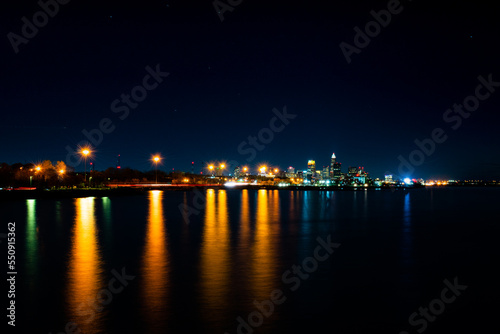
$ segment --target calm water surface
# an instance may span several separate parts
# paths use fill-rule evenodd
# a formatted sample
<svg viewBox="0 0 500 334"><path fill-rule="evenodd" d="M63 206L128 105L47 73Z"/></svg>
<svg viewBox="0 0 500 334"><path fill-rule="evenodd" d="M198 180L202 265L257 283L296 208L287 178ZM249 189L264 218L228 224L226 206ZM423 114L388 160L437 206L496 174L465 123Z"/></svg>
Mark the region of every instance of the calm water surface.
<svg viewBox="0 0 500 334"><path fill-rule="evenodd" d="M445 279L452 281L455 277L468 288L434 320L429 321L425 333L460 333L481 332L490 326L496 326L500 293L496 271L499 261L499 189L476 188L349 192L262 190L208 190L201 193L150 191L143 196L38 200L0 203L2 221L16 221L17 271L17 328L19 332L58 333L79 329L83 333L307 333L321 332L342 333L417 333L408 322L408 316L441 295ZM318 239L340 244L333 254L327 254ZM270 306L271 294L279 292L281 304ZM312 260L315 255L321 255L322 261ZM303 265L307 266L299 272L293 269Z"/></svg>

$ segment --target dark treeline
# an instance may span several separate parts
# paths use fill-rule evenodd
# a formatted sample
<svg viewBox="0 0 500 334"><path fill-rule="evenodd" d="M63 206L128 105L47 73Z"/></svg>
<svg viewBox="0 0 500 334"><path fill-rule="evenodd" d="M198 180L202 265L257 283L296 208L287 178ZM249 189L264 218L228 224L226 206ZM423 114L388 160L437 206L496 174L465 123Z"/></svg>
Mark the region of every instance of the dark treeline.
<svg viewBox="0 0 500 334"><path fill-rule="evenodd" d="M15 163L11 165L4 163L0 163L0 188L35 187L41 189L51 188L82 187L102 187L111 182L131 182L135 183L144 182L156 183L156 177L159 183L199 183L203 179L203 175L195 175L182 172L172 172L168 173L153 170L145 172L129 168L116 169L111 167L103 171L91 171L87 170L85 183L85 172L76 172L73 168L65 166L64 162L58 161L55 165L50 161L47 160L38 165L30 163L26 164L19 163Z"/></svg>

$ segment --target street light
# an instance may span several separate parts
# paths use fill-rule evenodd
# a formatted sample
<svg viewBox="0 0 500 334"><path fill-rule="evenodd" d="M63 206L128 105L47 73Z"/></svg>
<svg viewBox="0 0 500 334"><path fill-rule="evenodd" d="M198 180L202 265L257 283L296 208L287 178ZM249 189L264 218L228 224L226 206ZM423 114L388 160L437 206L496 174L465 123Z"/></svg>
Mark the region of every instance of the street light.
<svg viewBox="0 0 500 334"><path fill-rule="evenodd" d="M65 170L63 169L61 169L58 171L59 175L59 181L62 181L63 177L63 175L65 172Z"/></svg>
<svg viewBox="0 0 500 334"><path fill-rule="evenodd" d="M213 167L213 165L209 165L208 167L212 176L213 176L214 165Z"/></svg>
<svg viewBox="0 0 500 334"><path fill-rule="evenodd" d="M222 175L223 177L223 170L225 167L225 165L224 164L220 164L221 177Z"/></svg>
<svg viewBox="0 0 500 334"><path fill-rule="evenodd" d="M85 173L84 174L84 179L86 183L86 161L87 157L90 153L90 150L87 148L83 148L81 152L81 153L84 157L84 169Z"/></svg>
<svg viewBox="0 0 500 334"><path fill-rule="evenodd" d="M41 166L37 165L34 169L35 169L35 175L41 171L41 169L42 171ZM32 183L32 176L30 176L30 187ZM38 178L40 178L39 176Z"/></svg>
<svg viewBox="0 0 500 334"><path fill-rule="evenodd" d="M153 162L154 161L155 165L155 169L156 185L157 183L157 167L158 163L161 159L162 158L158 155L156 155L152 157Z"/></svg>

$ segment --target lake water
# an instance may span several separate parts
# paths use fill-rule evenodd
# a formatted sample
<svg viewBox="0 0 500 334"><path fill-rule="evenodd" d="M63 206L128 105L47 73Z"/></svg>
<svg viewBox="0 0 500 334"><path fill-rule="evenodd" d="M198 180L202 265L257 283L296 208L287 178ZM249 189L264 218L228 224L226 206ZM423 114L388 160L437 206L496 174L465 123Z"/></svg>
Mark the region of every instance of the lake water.
<svg viewBox="0 0 500 334"><path fill-rule="evenodd" d="M29 333L197 333L392 333L424 331L428 333L486 333L489 327L500 329L497 321L500 292L496 270L499 263L499 188L443 188L389 191L306 191L262 190L150 191L138 196L47 200L36 199L0 203L2 223L16 222L16 332ZM414 325L409 324L409 317L421 307L428 308L430 303L434 312L427 321L422 314L414 318ZM468 287L455 294L449 289L442 295L446 280ZM2 239L2 248L6 254L6 239Z"/></svg>

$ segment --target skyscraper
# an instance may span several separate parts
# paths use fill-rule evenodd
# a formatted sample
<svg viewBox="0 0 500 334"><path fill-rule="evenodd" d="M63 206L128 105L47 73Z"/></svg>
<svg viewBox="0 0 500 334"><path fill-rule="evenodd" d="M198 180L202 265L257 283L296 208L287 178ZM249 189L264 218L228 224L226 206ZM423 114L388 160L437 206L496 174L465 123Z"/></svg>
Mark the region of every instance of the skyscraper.
<svg viewBox="0 0 500 334"><path fill-rule="evenodd" d="M341 169L341 163L339 162L335 162L333 166L333 179L337 179L341 178L342 174Z"/></svg>
<svg viewBox="0 0 500 334"><path fill-rule="evenodd" d="M308 162L308 166L307 170L309 174L310 173L314 175L316 170L315 163L315 161L313 160L309 160Z"/></svg>
<svg viewBox="0 0 500 334"><path fill-rule="evenodd" d="M240 166L236 166L234 169L233 174L235 178L239 178L241 175L241 171Z"/></svg>
<svg viewBox="0 0 500 334"><path fill-rule="evenodd" d="M313 183L314 183L314 179L316 178L316 170L315 161L313 160L309 160L308 162L306 174L306 178L308 182Z"/></svg>
<svg viewBox="0 0 500 334"><path fill-rule="evenodd" d="M339 179L341 176L341 163L337 162L336 161L336 157L334 152L331 157L330 168L330 178L333 179Z"/></svg>
<svg viewBox="0 0 500 334"><path fill-rule="evenodd" d="M307 163L307 172L311 172L312 174L316 173L316 161L312 160L309 160Z"/></svg>
<svg viewBox="0 0 500 334"><path fill-rule="evenodd" d="M321 174L321 180L328 180L330 177L330 166L324 166Z"/></svg>
<svg viewBox="0 0 500 334"><path fill-rule="evenodd" d="M330 165L330 179L334 179L335 177L335 173L334 173L336 161L336 158L335 153L332 153Z"/></svg>

